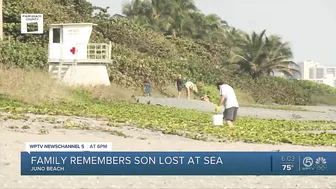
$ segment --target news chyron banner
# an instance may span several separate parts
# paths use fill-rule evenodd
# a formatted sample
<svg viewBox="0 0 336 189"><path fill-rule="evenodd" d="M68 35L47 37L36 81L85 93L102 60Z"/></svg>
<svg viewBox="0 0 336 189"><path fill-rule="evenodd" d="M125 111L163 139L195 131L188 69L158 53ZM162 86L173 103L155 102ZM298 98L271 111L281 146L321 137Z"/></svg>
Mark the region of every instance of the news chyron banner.
<svg viewBox="0 0 336 189"><path fill-rule="evenodd" d="M336 175L336 152L203 152L185 152L163 151L159 152L137 151L112 151L112 143L87 142L63 143L48 142L46 143L26 143L26 151L21 153L21 175Z"/></svg>

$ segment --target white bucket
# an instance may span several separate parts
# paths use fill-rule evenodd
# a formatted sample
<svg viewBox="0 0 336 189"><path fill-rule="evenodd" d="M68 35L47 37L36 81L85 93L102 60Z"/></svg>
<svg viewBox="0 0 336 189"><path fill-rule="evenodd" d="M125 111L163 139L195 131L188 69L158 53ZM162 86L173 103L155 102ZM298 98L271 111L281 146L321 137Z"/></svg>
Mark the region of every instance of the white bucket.
<svg viewBox="0 0 336 189"><path fill-rule="evenodd" d="M214 126L222 126L223 124L223 114L214 114L212 117L212 122Z"/></svg>

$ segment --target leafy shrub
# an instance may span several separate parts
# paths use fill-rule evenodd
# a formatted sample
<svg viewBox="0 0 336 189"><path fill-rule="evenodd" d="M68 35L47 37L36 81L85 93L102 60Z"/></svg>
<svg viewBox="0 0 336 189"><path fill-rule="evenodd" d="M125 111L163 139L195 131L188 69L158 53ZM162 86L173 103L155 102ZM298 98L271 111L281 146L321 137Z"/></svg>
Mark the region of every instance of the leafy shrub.
<svg viewBox="0 0 336 189"><path fill-rule="evenodd" d="M112 18L107 21L102 22L97 26L97 30L102 33L104 37L110 40L115 43L127 46L132 49L140 52L141 53L147 53L148 55L152 55L163 58L174 58L176 55L174 46L168 41L167 41L163 35L153 31L154 30L147 29L140 26L127 19L116 19Z"/></svg>
<svg viewBox="0 0 336 189"><path fill-rule="evenodd" d="M150 78L152 82L155 86L154 87L158 88L172 82L171 80L174 78L174 71L171 66L171 62L168 60L163 60L157 57L147 55L131 49L123 45L116 44L113 48L113 52L112 57L115 62L108 69L110 76L111 81L122 85L128 87L141 87L146 76Z"/></svg>
<svg viewBox="0 0 336 189"><path fill-rule="evenodd" d="M336 104L336 98L335 89L329 86L325 85L320 85L310 81L292 80L276 77L264 77L253 79L248 76L229 74L223 75L222 80L230 85L235 89L238 100L243 103L253 103L253 101L260 104L268 104L273 103L285 105L298 105L321 104L329 104L333 105ZM200 87L201 95L206 94L210 96L211 100L214 98L216 99L212 102L216 103L218 98L218 91L213 84L211 86L205 84L201 84Z"/></svg>
<svg viewBox="0 0 336 189"><path fill-rule="evenodd" d="M196 81L201 81L211 83L217 78L217 75L223 73L221 58L217 57L212 54L203 46L196 43L189 39L175 38L167 39L161 34L154 32L153 30L144 28L134 23L130 20L124 19L114 19L112 18L108 21L101 21L96 30L107 39L112 41L114 44L114 48L112 52L114 58L116 58L116 66L114 66L117 70L118 74L123 73L130 73L126 76L120 76L123 78L128 78L127 81L122 81L123 83L127 83L127 86L135 84L129 84L136 82L140 86L139 73L143 78L145 74L153 77L158 70L164 70L164 72L158 75L156 83L159 85L164 84L173 79L176 74L181 74L191 80ZM124 70L126 61L128 63L134 64L133 66L129 66ZM114 72L113 80L121 80L116 77ZM136 75L130 72L138 72ZM140 65L141 69L139 71L138 69ZM119 60L123 57L123 61ZM142 64L137 60L141 60ZM168 77L163 77L164 75Z"/></svg>
<svg viewBox="0 0 336 189"><path fill-rule="evenodd" d="M8 41L4 41L0 42L0 63L2 66L9 67L30 68L38 68L45 69L47 65L47 49L42 47L27 43L14 42Z"/></svg>

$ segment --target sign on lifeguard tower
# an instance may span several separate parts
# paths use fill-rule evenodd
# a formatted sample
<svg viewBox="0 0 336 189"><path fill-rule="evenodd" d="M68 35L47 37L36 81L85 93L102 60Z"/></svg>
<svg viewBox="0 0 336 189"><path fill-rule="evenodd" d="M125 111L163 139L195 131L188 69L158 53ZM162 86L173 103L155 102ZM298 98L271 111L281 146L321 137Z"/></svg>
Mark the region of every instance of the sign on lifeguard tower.
<svg viewBox="0 0 336 189"><path fill-rule="evenodd" d="M99 43L89 43L90 35L91 37L92 27L96 24L88 23L68 23L66 24L51 24L49 28L49 47L48 51L49 73L54 76L56 76L61 81L73 85L73 84L88 85L110 85L110 83L106 65L112 63L111 56L111 44Z"/></svg>

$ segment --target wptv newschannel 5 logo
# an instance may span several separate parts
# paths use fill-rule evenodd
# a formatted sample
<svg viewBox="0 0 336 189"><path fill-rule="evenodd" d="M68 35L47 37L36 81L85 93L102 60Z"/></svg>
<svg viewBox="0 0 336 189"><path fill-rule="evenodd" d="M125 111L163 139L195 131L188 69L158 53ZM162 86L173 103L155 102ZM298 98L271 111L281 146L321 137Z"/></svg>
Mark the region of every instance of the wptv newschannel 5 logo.
<svg viewBox="0 0 336 189"><path fill-rule="evenodd" d="M304 159L303 157L302 163L303 167L300 169L305 170L312 170L323 171L327 169L327 162L326 158L322 157L318 157L314 159L315 158L309 157L305 157Z"/></svg>

